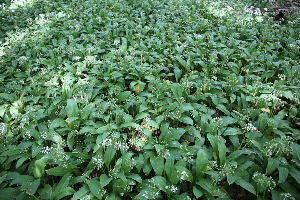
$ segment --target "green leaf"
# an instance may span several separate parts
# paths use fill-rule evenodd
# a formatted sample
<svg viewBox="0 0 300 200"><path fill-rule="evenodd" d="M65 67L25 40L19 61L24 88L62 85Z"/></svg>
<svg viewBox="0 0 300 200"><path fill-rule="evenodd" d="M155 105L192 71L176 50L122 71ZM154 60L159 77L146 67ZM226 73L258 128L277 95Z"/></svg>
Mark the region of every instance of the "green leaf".
<svg viewBox="0 0 300 200"><path fill-rule="evenodd" d="M175 77L176 81L177 82L178 82L182 74L182 70L181 70L177 67L175 67L174 72Z"/></svg>
<svg viewBox="0 0 300 200"><path fill-rule="evenodd" d="M0 199L5 200L15 199L20 193L20 190L16 188L3 188L5 189L0 189Z"/></svg>
<svg viewBox="0 0 300 200"><path fill-rule="evenodd" d="M197 154L196 163L196 170L197 176L198 176L205 171L206 168L208 163L208 157L206 151L204 149L200 149Z"/></svg>
<svg viewBox="0 0 300 200"><path fill-rule="evenodd" d="M195 183L200 186L205 190L209 192L212 192L213 188L212 187L213 183L209 180L202 178L197 182Z"/></svg>
<svg viewBox="0 0 300 200"><path fill-rule="evenodd" d="M73 193L73 190L67 189L66 189L69 184L69 181L71 172L67 172L61 179L60 181L54 189L54 191L53 191L55 199L59 199L58 196L62 198L62 197L75 193L75 190Z"/></svg>
<svg viewBox="0 0 300 200"><path fill-rule="evenodd" d="M7 106L8 105L1 105L0 108L0 117L3 117L5 113Z"/></svg>
<svg viewBox="0 0 300 200"><path fill-rule="evenodd" d="M195 186L193 186L193 193L197 199L200 198L203 194L204 193L200 191L202 190L200 190Z"/></svg>
<svg viewBox="0 0 300 200"><path fill-rule="evenodd" d="M140 126L136 123L132 122L126 122L122 124L121 123L120 128L126 128L130 127L135 128Z"/></svg>
<svg viewBox="0 0 300 200"><path fill-rule="evenodd" d="M291 91L284 91L283 90L282 95L288 99L292 100L294 97L293 92Z"/></svg>
<svg viewBox="0 0 300 200"><path fill-rule="evenodd" d="M161 176L155 176L150 179L151 183L152 183L160 190L165 191L166 187L167 180L163 177Z"/></svg>
<svg viewBox="0 0 300 200"><path fill-rule="evenodd" d="M126 91L119 93L119 95L117 97L118 100L120 101L124 101L125 100L130 96L131 92L132 91Z"/></svg>
<svg viewBox="0 0 300 200"><path fill-rule="evenodd" d="M273 158L269 157L268 160L267 168L266 169L266 173L269 174L270 174L279 167L280 163L281 162L277 159L279 158Z"/></svg>
<svg viewBox="0 0 300 200"><path fill-rule="evenodd" d="M236 122L238 121L234 118L227 116L223 116L221 117L222 121L222 126L227 126Z"/></svg>
<svg viewBox="0 0 300 200"><path fill-rule="evenodd" d="M230 116L230 113L227 109L223 104L219 104L215 107L220 110L228 116Z"/></svg>
<svg viewBox="0 0 300 200"><path fill-rule="evenodd" d="M230 127L228 128L224 131L222 135L226 135L224 136L231 135L237 135L242 134L242 132L240 128L232 128Z"/></svg>
<svg viewBox="0 0 300 200"><path fill-rule="evenodd" d="M223 139L219 139L218 144L218 153L219 165L224 165L225 163L226 155L226 151L225 140Z"/></svg>
<svg viewBox="0 0 300 200"><path fill-rule="evenodd" d="M190 182L193 182L193 177L191 172L186 168L182 166L175 165L176 171L177 169L177 173L176 175L181 177L182 180L186 180Z"/></svg>
<svg viewBox="0 0 300 200"><path fill-rule="evenodd" d="M181 139L179 138L187 131L183 128L173 128L171 133L168 134L171 134L172 138L175 140Z"/></svg>
<svg viewBox="0 0 300 200"><path fill-rule="evenodd" d="M26 190L26 192L32 195L36 193L37 190L40 185L40 181L42 180L39 179L37 179L27 184L23 184L21 188L22 190Z"/></svg>
<svg viewBox="0 0 300 200"><path fill-rule="evenodd" d="M95 195L98 199L102 199L101 193L102 189L99 181L95 180L87 180L86 182L88 185L90 189L90 190L94 196Z"/></svg>
<svg viewBox="0 0 300 200"><path fill-rule="evenodd" d="M39 192L41 197L45 199L53 199L53 191L52 187L48 184L47 184L43 186L45 187L40 191L42 192Z"/></svg>
<svg viewBox="0 0 300 200"><path fill-rule="evenodd" d="M100 179L100 184L101 188L102 188L109 184L112 179L113 178L109 177L105 174L101 174Z"/></svg>
<svg viewBox="0 0 300 200"><path fill-rule="evenodd" d="M190 117L184 116L180 118L179 117L179 121L186 124L191 125L193 125L193 121Z"/></svg>
<svg viewBox="0 0 300 200"><path fill-rule="evenodd" d="M107 148L104 155L104 163L107 165L105 166L109 166L109 165L113 158L116 153L116 150L114 146L111 146L107 147Z"/></svg>
<svg viewBox="0 0 300 200"><path fill-rule="evenodd" d="M86 185L88 184L84 184L77 192L75 192L71 199L72 200L84 199L90 191L88 186Z"/></svg>
<svg viewBox="0 0 300 200"><path fill-rule="evenodd" d="M151 115L148 113L144 113L146 112L142 113L144 112L137 114L135 118L135 120L139 120L147 117Z"/></svg>
<svg viewBox="0 0 300 200"><path fill-rule="evenodd" d="M67 104L65 108L66 113L69 118L74 117L78 117L78 113L79 115L78 111L79 109L77 104L75 100L73 99L68 99L67 102Z"/></svg>
<svg viewBox="0 0 300 200"><path fill-rule="evenodd" d="M157 176L158 174L158 176L162 175L162 173L164 169L164 158L159 156L151 156L150 158L150 162L152 167L154 170Z"/></svg>
<svg viewBox="0 0 300 200"><path fill-rule="evenodd" d="M11 181L11 185L15 184L19 184L22 185L22 184L30 182L34 180L34 177L33 176L25 175L21 175L15 178L15 179Z"/></svg>
<svg viewBox="0 0 300 200"><path fill-rule="evenodd" d="M292 152L293 156L298 159L300 159L300 145L296 143L292 143L291 146L293 151Z"/></svg>
<svg viewBox="0 0 300 200"><path fill-rule="evenodd" d="M227 175L227 181L229 184L233 184L236 180L238 178L237 173L235 173Z"/></svg>
<svg viewBox="0 0 300 200"><path fill-rule="evenodd" d="M90 114L92 113L93 107L91 104L89 104L85 106L81 111L80 115L81 119L85 120L89 119Z"/></svg>
<svg viewBox="0 0 300 200"><path fill-rule="evenodd" d="M67 125L66 121L64 119L60 118L55 118L57 119L53 120L51 124L53 128L62 127L66 127Z"/></svg>
<svg viewBox="0 0 300 200"><path fill-rule="evenodd" d="M51 168L47 170L46 169L46 173L49 175L58 176L62 176L69 172L73 171L72 168L69 167L67 168L60 166L58 166L56 167Z"/></svg>
<svg viewBox="0 0 300 200"><path fill-rule="evenodd" d="M140 183L142 182L142 177L141 179L140 175L136 174L129 174L131 175L127 175L127 177L132 179Z"/></svg>
<svg viewBox="0 0 300 200"><path fill-rule="evenodd" d="M288 176L289 172L289 170L285 167L280 167L278 168L279 172L279 178L278 182L281 183L285 182Z"/></svg>
<svg viewBox="0 0 300 200"><path fill-rule="evenodd" d="M63 198L64 197L74 194L76 192L73 188L69 187L65 187L67 188L62 188L57 194L54 199L57 200L59 200Z"/></svg>
<svg viewBox="0 0 300 200"><path fill-rule="evenodd" d="M16 168L18 168L27 160L31 158L31 154L23 154L21 158L17 161L16 166Z"/></svg>
<svg viewBox="0 0 300 200"><path fill-rule="evenodd" d="M300 171L298 170L294 167L290 165L288 167L290 175L298 182L299 185L300 183Z"/></svg>
<svg viewBox="0 0 300 200"><path fill-rule="evenodd" d="M45 169L44 169L46 165L47 159L42 158L40 159L35 161L34 166L33 173L35 178L40 178L44 173Z"/></svg>
<svg viewBox="0 0 300 200"><path fill-rule="evenodd" d="M242 187L253 194L256 195L255 188L248 182L241 178L237 178L235 182L236 184Z"/></svg>

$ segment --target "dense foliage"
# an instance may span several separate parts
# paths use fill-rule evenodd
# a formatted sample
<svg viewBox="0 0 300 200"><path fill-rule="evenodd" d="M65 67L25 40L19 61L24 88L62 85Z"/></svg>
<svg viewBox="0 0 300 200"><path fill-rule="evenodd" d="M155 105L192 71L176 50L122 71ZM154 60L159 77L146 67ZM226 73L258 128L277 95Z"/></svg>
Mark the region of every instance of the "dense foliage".
<svg viewBox="0 0 300 200"><path fill-rule="evenodd" d="M0 9L0 199L179 199L300 199L300 130L300 90L299 37L300 19L298 15L290 16L283 21L274 22L271 17L263 16L256 10L247 6L247 2L239 2L200 0L47 0L5 0Z"/></svg>

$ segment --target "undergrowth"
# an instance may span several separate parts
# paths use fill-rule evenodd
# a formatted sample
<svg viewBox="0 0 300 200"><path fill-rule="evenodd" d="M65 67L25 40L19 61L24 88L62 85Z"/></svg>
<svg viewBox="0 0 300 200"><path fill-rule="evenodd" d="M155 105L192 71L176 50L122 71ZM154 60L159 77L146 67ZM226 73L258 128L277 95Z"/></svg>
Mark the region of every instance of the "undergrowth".
<svg viewBox="0 0 300 200"><path fill-rule="evenodd" d="M257 13L244 2L197 0L125 0L48 0L16 0L3 2L0 8L0 125L0 199L183 199L300 199L300 189L299 100L300 92L299 15L288 16L284 21L274 22L271 17Z"/></svg>

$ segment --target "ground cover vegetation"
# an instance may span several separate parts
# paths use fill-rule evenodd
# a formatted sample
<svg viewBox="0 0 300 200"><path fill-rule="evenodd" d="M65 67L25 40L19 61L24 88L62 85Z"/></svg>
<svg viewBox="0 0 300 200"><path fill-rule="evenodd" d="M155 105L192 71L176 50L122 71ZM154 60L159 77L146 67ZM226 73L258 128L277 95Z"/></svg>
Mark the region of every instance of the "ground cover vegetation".
<svg viewBox="0 0 300 200"><path fill-rule="evenodd" d="M68 0L16 0L2 2L0 11L0 199L179 199L300 199L300 157L299 132L300 122L299 106L300 92L299 15L294 14L275 22L269 12L262 16L260 11L249 6L252 2L242 1L176 0Z"/></svg>

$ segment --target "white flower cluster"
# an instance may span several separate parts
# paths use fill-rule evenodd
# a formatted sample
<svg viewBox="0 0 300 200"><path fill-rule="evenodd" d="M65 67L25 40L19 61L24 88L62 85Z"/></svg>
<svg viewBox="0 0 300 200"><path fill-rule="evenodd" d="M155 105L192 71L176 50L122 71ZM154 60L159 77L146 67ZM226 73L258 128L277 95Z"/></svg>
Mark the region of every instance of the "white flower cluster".
<svg viewBox="0 0 300 200"><path fill-rule="evenodd" d="M274 155L275 155L278 157L279 157L283 155L289 155L292 153L292 149L291 146L293 138L289 136L284 136L280 138L276 138L268 142L264 145L266 152L265 150L265 155L270 157Z"/></svg>
<svg viewBox="0 0 300 200"><path fill-rule="evenodd" d="M272 177L269 177L264 174L257 172L256 171L253 175L252 179L256 182L259 187L264 189L264 190L268 189L269 191L273 190L276 185L276 184Z"/></svg>
<svg viewBox="0 0 300 200"><path fill-rule="evenodd" d="M173 185L169 186L169 185L164 188L170 192L174 193L179 189Z"/></svg>
<svg viewBox="0 0 300 200"><path fill-rule="evenodd" d="M244 127L242 128L248 132L255 131L258 129L251 123L246 123L248 124Z"/></svg>
<svg viewBox="0 0 300 200"><path fill-rule="evenodd" d="M99 171L100 168L101 169L104 163L104 160L100 157L102 156L98 155L92 158L93 165L94 163Z"/></svg>

